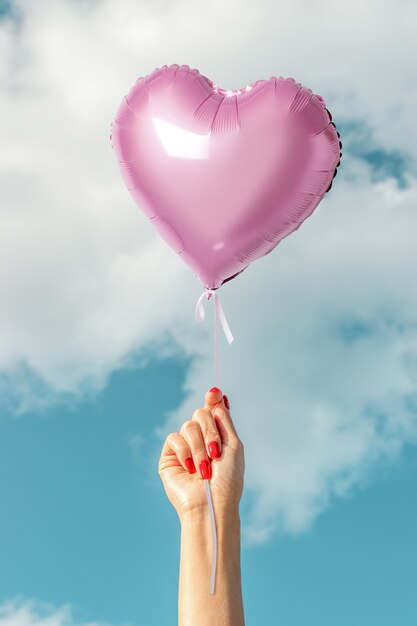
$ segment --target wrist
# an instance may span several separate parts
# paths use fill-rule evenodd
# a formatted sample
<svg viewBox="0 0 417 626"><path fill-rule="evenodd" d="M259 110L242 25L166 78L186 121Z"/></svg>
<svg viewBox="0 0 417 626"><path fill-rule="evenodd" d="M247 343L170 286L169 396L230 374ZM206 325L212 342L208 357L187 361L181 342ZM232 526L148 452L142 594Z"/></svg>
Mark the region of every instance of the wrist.
<svg viewBox="0 0 417 626"><path fill-rule="evenodd" d="M183 511L179 516L181 527L192 527L211 534L211 522L209 509L208 505ZM231 528L235 533L240 527L241 522L240 515L239 506L217 507L213 504L216 527L218 534L227 532Z"/></svg>
<svg viewBox="0 0 417 626"><path fill-rule="evenodd" d="M227 513L223 510L219 511L214 510L215 523L216 529L216 537L219 571L224 566L224 562L237 563L240 558L241 526L239 508L232 510L229 509ZM185 545L191 545L199 552L205 564L210 564L213 555L212 534L212 526L208 507L188 511L180 518L181 522L181 543Z"/></svg>

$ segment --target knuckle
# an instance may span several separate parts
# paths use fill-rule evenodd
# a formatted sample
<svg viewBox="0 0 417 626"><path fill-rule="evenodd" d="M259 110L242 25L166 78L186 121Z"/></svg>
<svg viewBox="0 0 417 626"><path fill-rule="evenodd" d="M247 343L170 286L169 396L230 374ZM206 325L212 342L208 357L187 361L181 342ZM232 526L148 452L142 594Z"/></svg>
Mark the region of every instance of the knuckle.
<svg viewBox="0 0 417 626"><path fill-rule="evenodd" d="M202 457L206 458L206 451L203 445L199 444L198 444L192 448L192 452L194 456L198 457Z"/></svg>
<svg viewBox="0 0 417 626"><path fill-rule="evenodd" d="M192 421L192 420L188 420L184 422L181 429L184 432L191 432L195 430L196 426L195 422Z"/></svg>
<svg viewBox="0 0 417 626"><path fill-rule="evenodd" d="M194 412L192 418L194 420L199 421L205 419L207 416L207 409L201 408L197 408Z"/></svg>
<svg viewBox="0 0 417 626"><path fill-rule="evenodd" d="M207 430L206 437L207 441L209 442L213 441L217 441L219 444L221 440L219 434L217 430L210 428Z"/></svg>

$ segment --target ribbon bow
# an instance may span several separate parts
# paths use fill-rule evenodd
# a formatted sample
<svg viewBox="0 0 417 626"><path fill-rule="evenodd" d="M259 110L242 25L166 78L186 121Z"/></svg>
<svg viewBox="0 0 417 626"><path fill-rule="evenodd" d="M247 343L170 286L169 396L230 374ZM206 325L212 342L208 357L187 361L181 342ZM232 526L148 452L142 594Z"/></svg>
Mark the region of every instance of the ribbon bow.
<svg viewBox="0 0 417 626"><path fill-rule="evenodd" d="M233 342L233 338L234 339L227 321L224 312L218 295L214 289L208 289L202 293L199 298L196 305L195 314L197 321L203 321L205 318L205 312L203 302L204 297L207 297L208 301L213 295L215 306L215 310L216 320L219 319L229 345Z"/></svg>

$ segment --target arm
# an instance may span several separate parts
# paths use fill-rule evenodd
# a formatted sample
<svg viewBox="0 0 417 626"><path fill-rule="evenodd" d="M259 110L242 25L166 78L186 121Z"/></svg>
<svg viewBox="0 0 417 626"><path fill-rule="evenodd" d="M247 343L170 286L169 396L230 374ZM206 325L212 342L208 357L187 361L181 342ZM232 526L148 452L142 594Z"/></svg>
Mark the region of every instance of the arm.
<svg viewBox="0 0 417 626"><path fill-rule="evenodd" d="M239 505L243 489L244 467L244 446L237 433L230 414L228 400L219 389L213 388L206 394L204 407L195 411L191 420L184 422L179 433L168 434L159 461L159 473L169 500L176 510L181 524L181 538L178 607L179 626L244 626L244 615L242 599L240 562L240 524ZM216 522L217 544L217 560L214 595L210 593L210 581L212 562L212 532L204 481L208 477Z"/></svg>
<svg viewBox="0 0 417 626"><path fill-rule="evenodd" d="M181 541L178 610L179 626L244 626L244 617L241 584L240 553L240 518L238 509L222 513L215 511L218 549L214 596L209 593L212 552L211 526L208 509L192 511L184 515L181 520Z"/></svg>

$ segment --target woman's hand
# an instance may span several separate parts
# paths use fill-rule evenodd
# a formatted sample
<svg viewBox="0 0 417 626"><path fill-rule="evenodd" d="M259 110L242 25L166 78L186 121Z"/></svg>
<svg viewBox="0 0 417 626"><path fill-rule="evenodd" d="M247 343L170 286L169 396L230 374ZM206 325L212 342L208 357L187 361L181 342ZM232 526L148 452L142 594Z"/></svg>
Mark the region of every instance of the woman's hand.
<svg viewBox="0 0 417 626"><path fill-rule="evenodd" d="M236 432L230 413L228 400L219 389L213 388L205 394L205 406L196 410L191 419L184 422L179 432L172 433L168 435L163 446L158 469L167 495L181 520L185 513L208 507L203 478L209 478L214 510L219 511L238 510L239 504L243 489L244 463L244 447ZM211 411L215 408L214 417Z"/></svg>

